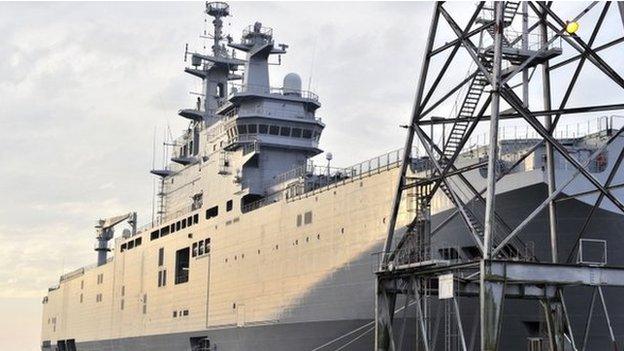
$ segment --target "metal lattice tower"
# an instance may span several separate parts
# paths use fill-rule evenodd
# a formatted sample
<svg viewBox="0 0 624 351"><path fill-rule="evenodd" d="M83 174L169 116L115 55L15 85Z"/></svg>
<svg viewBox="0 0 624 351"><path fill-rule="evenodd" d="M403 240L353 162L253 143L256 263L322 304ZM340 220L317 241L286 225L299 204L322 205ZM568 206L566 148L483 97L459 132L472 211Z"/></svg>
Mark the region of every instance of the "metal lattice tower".
<svg viewBox="0 0 624 351"><path fill-rule="evenodd" d="M527 339L529 350L584 350L590 338L589 325L596 302L600 301L613 347L618 348L603 290L624 285L624 267L585 264L571 261L572 254L560 253L558 239L577 235L577 247L595 210L604 199L624 214L624 204L612 191L611 182L624 157L624 150L620 150L606 181L601 183L588 170L589 163L624 133L624 129L610 131L608 140L585 161L581 162L553 135L560 120L572 115L624 110L624 102L587 104L573 98L579 77L590 68L614 89L614 96L624 93L624 80L602 54L624 41L624 27L608 28L619 32L616 39L597 46L596 39L610 13L624 23L624 6L620 3L590 3L569 20L556 9L565 5L541 2L510 2L478 3L466 22L462 24L453 13L453 4L441 2L435 4L423 58L418 86L407 136L385 243L376 276L375 350L501 350L499 342L504 332L501 326L505 316L504 303L506 299L532 300L541 308L546 328L544 338ZM539 147L544 147L547 196L520 224L510 225L496 209L496 185ZM467 230L456 235L467 235L479 250L476 257L469 260L449 252L445 261L432 256L432 237L439 228L431 228L431 200L436 193L442 193L456 209L451 217L459 217ZM563 233L557 226L558 211L554 200L574 178L590 183L597 198L584 227L577 233ZM529 148L511 165L501 166L499 122L521 120L539 135L540 141ZM548 215L548 234L542 240L549 245L549 257L536 257L519 235L543 209ZM571 286L592 287L591 307L587 320L575 321L567 309L564 292ZM457 161L477 127L489 126L487 158L470 165L459 165ZM555 183L555 157L563 159L574 172L568 183ZM472 299L477 318L470 334L462 318L462 299ZM427 156L427 170L416 175L411 167L417 158L409 153L419 143ZM464 174L477 169L485 170L487 187L478 190ZM447 72L456 64L466 66L466 60L475 68L462 81ZM411 219L404 232L397 225L401 204L406 201ZM551 84L551 72L567 68L572 74L568 81ZM450 118L434 116L440 108L454 99L457 103ZM598 19L577 35L575 24L590 13ZM529 87L538 86L541 93L540 101L529 101ZM439 139L434 137L432 126L450 125ZM406 326L416 331L415 344L406 342ZM473 199L467 203L465 192Z"/></svg>

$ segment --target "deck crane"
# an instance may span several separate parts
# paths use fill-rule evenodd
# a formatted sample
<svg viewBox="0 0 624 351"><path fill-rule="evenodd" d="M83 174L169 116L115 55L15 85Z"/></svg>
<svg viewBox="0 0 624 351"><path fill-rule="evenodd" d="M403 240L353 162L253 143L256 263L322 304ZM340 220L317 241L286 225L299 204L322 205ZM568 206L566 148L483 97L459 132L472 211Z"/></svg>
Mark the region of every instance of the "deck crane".
<svg viewBox="0 0 624 351"><path fill-rule="evenodd" d="M118 224L126 220L132 228L131 235L136 234L136 221L137 217L136 212L130 212L123 215L98 220L96 226L96 239L97 241L95 250L98 254L97 266L100 266L106 263L107 259L107 254L110 250L108 243L114 236L114 227Z"/></svg>

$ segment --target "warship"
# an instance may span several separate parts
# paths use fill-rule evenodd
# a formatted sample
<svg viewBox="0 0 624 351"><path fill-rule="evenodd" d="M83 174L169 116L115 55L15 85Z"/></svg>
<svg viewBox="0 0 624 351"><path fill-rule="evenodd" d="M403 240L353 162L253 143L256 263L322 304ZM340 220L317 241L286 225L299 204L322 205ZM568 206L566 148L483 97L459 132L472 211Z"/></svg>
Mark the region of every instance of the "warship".
<svg viewBox="0 0 624 351"><path fill-rule="evenodd" d="M202 81L204 89L193 107L179 110L179 116L188 120L188 130L172 142L173 156L164 168L150 170L159 182L157 219L139 228L135 211L96 222L97 263L63 274L43 299L41 347L42 351L231 350L372 350L375 308L375 274L384 242L404 150L396 150L346 168L315 165L312 158L323 153L318 144L326 123L315 115L322 105L317 94L303 90L300 75L287 73L280 88L269 86L269 58L286 54L288 45L275 43L273 29L256 22L244 30L239 42L223 34L223 19L231 13L227 3L209 2L204 12L213 18L213 41L210 53L186 52L191 64L184 71ZM523 153L531 152L496 185L498 213L510 223L517 224L548 196L545 147L535 135L514 128L500 139L500 170L519 160ZM624 145L616 117L599 117L567 128L557 137L598 180L605 181ZM447 191L434 194L431 203L431 227L439 227L428 249L434 259L449 262L472 259L481 254L473 242L456 234L466 230ZM512 335L502 341L503 350L528 350L545 350L544 321L537 309L517 303L508 308L512 316L503 327ZM567 215L557 225L570 232L582 226L598 195L586 180L575 178L558 198L558 209ZM612 203L602 202L588 228L586 237L609 240L608 257L621 265L622 241L607 237L624 226L624 219ZM459 153L457 166L480 165L463 174L475 189L485 189L487 171L482 162L487 156L487 137L476 137ZM548 229L548 213L543 213L521 233L523 254L545 259L550 255L549 246L541 241ZM404 233L417 207L418 187L406 192L398 212L396 233ZM420 150L412 150L407 172L412 179L427 177L433 170L429 157ZM582 291L567 300L570 314L584 314L590 292ZM466 185L451 177L462 202L474 209L480 206ZM575 172L559 156L555 158L556 182L565 183ZM486 80L475 79L467 94L478 100L487 95ZM588 349L603 350L612 347L605 330L591 330L605 339L591 342ZM462 312L469 334L477 333L474 308ZM559 244L563 251L573 251L576 238L562 237ZM463 115L474 115L477 103L462 106ZM613 314L612 323L624 324L624 313ZM624 175L618 172L610 182L623 185ZM617 295L605 295L606 304L617 304ZM415 343L415 330L407 331L408 343ZM114 229L124 224L126 228L115 238Z"/></svg>

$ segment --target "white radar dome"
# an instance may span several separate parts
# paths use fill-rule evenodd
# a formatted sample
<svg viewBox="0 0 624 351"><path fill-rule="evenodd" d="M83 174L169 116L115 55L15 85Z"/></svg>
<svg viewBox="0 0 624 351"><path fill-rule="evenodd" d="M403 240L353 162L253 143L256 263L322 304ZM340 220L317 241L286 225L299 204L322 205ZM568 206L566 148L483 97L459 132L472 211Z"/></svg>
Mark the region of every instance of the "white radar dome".
<svg viewBox="0 0 624 351"><path fill-rule="evenodd" d="M288 73L283 80L283 87L284 95L294 95L301 96L301 89L302 83L301 79L299 75L295 73Z"/></svg>

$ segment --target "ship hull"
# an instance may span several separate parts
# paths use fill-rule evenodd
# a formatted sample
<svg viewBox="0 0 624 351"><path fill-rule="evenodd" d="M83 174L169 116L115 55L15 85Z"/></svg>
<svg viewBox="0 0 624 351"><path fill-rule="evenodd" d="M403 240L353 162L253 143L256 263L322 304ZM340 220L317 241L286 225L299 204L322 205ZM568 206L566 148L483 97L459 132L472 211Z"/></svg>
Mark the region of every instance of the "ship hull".
<svg viewBox="0 0 624 351"><path fill-rule="evenodd" d="M214 349L232 351L269 350L334 350L342 347L346 350L373 350L372 324L374 313L374 277L373 272L376 261L372 253L380 251L382 240L378 240L369 252L364 252L310 291L293 310L288 321L279 321L262 325L232 325L192 332L164 334L77 343L77 350L99 351L176 350L191 350L191 337L207 337ZM526 350L528 337L539 337L544 327L543 313L538 301L514 300L505 301L505 316L501 346L505 350ZM545 198L546 188L543 183L497 195L498 212L512 226L517 224ZM609 265L624 265L624 258L617 254L624 249L621 239L616 235L624 225L624 216L602 209L597 209L584 237L607 240ZM577 233L591 209L588 203L574 199L560 202L557 207L564 216L559 216L558 231L566 234L559 237L561 255L560 260L565 261L572 248ZM578 287L565 290L567 307L573 321L576 339L580 341L592 292L591 288ZM533 243L534 253L541 261L548 261L550 257L550 247L548 243L548 217L545 211L520 235L525 243ZM471 244L469 236L460 234L465 230L459 218L455 218L434 236L432 245L434 254L441 248L456 247L458 251ZM612 346L601 307L597 304L593 319L587 350L604 350ZM478 300L474 298L460 298L465 335L476 349L478 342L478 321L476 311ZM606 289L606 303L609 308L617 339L624 337L617 326L624 326L624 308L619 307L618 296ZM413 320L408 320L406 343L413 344L416 327ZM448 210L434 215L432 219L433 228L454 211ZM436 298L432 297L432 313L435 317ZM353 316L369 316L369 318L350 318ZM440 334L438 339L442 343L444 339Z"/></svg>

